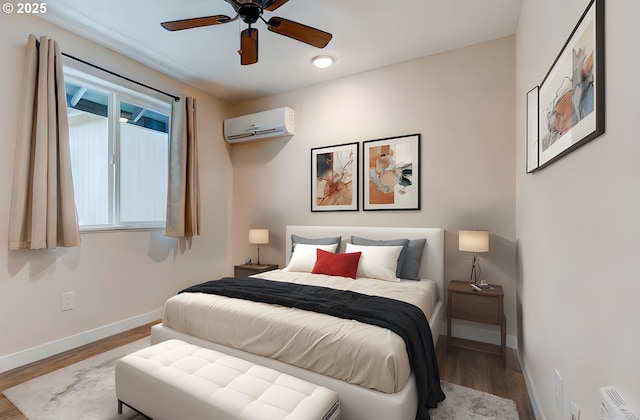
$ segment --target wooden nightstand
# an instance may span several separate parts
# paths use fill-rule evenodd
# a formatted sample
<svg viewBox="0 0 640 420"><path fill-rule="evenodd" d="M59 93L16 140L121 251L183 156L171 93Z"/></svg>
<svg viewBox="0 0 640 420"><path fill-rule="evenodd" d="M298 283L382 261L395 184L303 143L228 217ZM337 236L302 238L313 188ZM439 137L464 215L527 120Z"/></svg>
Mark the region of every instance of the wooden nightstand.
<svg viewBox="0 0 640 420"><path fill-rule="evenodd" d="M502 286L494 285L492 290L475 291L467 281L451 281L447 289L448 294L447 309L447 351L453 346L488 352L500 355L503 361L503 365L506 366L506 320L503 302L504 295ZM460 319L499 326L501 334L501 345L497 345L452 337L451 332L451 322L452 318Z"/></svg>
<svg viewBox="0 0 640 420"><path fill-rule="evenodd" d="M274 264L243 264L234 266L234 277L247 277L256 274L278 269L278 265Z"/></svg>

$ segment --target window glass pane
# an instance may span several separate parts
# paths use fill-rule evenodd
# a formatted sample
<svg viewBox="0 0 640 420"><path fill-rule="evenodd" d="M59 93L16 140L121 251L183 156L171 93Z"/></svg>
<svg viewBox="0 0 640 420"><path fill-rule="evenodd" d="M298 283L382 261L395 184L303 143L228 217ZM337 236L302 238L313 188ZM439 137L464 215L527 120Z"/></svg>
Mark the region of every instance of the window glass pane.
<svg viewBox="0 0 640 420"><path fill-rule="evenodd" d="M70 143L74 192L80 225L102 225L109 224L109 205L110 201L109 186L109 150L108 113L108 95L90 88L71 83L66 83L66 88L69 122Z"/></svg>
<svg viewBox="0 0 640 420"><path fill-rule="evenodd" d="M166 213L167 176L168 170L168 125L169 117L146 108L122 101L120 107L119 188L120 192L119 215L121 223L140 222L164 222Z"/></svg>
<svg viewBox="0 0 640 420"><path fill-rule="evenodd" d="M66 96L68 109L73 109L86 112L104 117L108 117L108 94L79 82L72 82L70 81L65 83Z"/></svg>
<svg viewBox="0 0 640 420"><path fill-rule="evenodd" d="M91 231L95 225L102 229L162 227L165 222L168 167L168 137L171 103L163 97L149 95L107 79L90 69L86 71L65 65L65 86L70 129L71 156L75 196L80 225Z"/></svg>

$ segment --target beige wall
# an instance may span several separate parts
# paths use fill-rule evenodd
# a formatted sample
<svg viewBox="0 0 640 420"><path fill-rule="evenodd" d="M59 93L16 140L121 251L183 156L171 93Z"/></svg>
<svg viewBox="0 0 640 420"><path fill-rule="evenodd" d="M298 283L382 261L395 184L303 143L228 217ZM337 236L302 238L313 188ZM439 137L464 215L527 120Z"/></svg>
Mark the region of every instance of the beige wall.
<svg viewBox="0 0 640 420"><path fill-rule="evenodd" d="M505 286L509 334L516 336L515 273L515 171L514 56L514 38L510 37L443 54L388 67L236 106L232 114L237 115L290 105L295 111L295 136L289 140L270 140L233 146L231 153L234 173L233 262L240 263L248 256L256 257L256 249L247 243L247 232L250 227L265 227L271 230L271 243L261 248L261 262L285 263L285 224L351 225L368 226L375 225L437 227L446 228L446 278L451 279L466 279L470 271L469 256L457 251L457 230L467 228L482 228L491 231L491 251L482 257L483 277ZM311 213L310 208L310 148L413 133L422 133L421 180L422 209L417 211Z"/></svg>
<svg viewBox="0 0 640 420"><path fill-rule="evenodd" d="M3 18L3 43L2 86L7 98L18 98L21 81L21 69L27 33L55 37L66 52L168 91L195 95L198 100L203 219L203 235L193 241L192 246L163 236L161 232L129 232L82 234L82 246L73 249L10 252L5 248L6 274L0 275L2 339L0 346L0 363L4 356L134 319L139 320L157 312L165 299L180 288L195 281L228 274L233 264L242 262L247 255L255 258L255 249L246 242L249 227L266 227L271 230L272 242L262 248L261 261L284 264L285 224L313 224L413 226L436 226L446 228L446 278L466 279L470 268L469 256L457 251L457 230L468 228L488 229L491 233L491 252L482 255L483 277L505 287L509 335L517 335L515 276L515 154L514 135L515 37L510 37L353 76L324 84L230 107L196 90L34 17L26 16L21 20ZM413 133L422 133L421 211L310 213L310 148L380 138ZM223 118L280 106L292 106L296 112L296 134L291 140L275 140L229 147L222 141L220 123ZM2 186L5 196L9 196L17 112L16 103L2 102L3 127ZM76 292L76 310L59 312L60 293L69 290ZM495 328L479 328L480 339L497 340ZM9 203L0 206L0 218L8 219ZM0 237L7 234L7 226L0 224ZM467 327L480 326L458 324L462 335Z"/></svg>
<svg viewBox="0 0 640 420"><path fill-rule="evenodd" d="M637 71L640 61L636 52L640 31L637 20L640 15L640 3L636 1L606 1L606 133L535 175L525 175L525 93L541 81L587 5L588 0L525 0L517 32L516 136L517 154L517 235L519 262L518 301L522 315L520 352L531 379L542 419L569 419L569 401L575 401L581 410L581 419L599 419L599 387L613 384L639 414L640 410L640 359L636 356L640 338L638 326L640 289L637 239L640 234L640 176L638 161L640 146L638 139ZM554 393L556 369L564 378L564 406L557 408Z"/></svg>
<svg viewBox="0 0 640 420"><path fill-rule="evenodd" d="M1 39L0 85L4 100L0 104L0 138L0 196L0 250L0 369L4 356L34 348L81 334L95 338L95 330L132 319L136 322L158 315L164 301L182 287L197 281L229 273L231 260L227 245L230 241L230 216L232 185L232 174L229 153L221 134L220 124L227 106L212 97L32 16L2 14L0 27ZM23 62L28 33L48 36L57 40L63 51L163 90L195 96L198 104L198 119L200 171L204 187L202 193L202 235L189 244L179 240L167 238L159 231L82 234L82 244L76 248L47 251L7 251L9 204ZM60 294L65 291L75 291L75 311L60 312ZM112 328L104 331L114 333Z"/></svg>

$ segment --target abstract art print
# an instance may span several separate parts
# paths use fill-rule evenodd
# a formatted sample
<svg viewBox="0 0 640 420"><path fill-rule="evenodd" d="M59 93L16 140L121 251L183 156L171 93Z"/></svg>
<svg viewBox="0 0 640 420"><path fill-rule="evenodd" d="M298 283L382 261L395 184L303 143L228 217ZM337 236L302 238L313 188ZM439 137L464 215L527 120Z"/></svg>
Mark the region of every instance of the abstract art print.
<svg viewBox="0 0 640 420"><path fill-rule="evenodd" d="M358 205L358 143L350 143L334 146L315 148L311 149L311 176L312 180L311 189L311 211L358 211Z"/></svg>
<svg viewBox="0 0 640 420"><path fill-rule="evenodd" d="M363 210L420 210L420 133L402 136L368 141L363 142L363 168L364 172L363 191Z"/></svg>
<svg viewBox="0 0 640 420"><path fill-rule="evenodd" d="M569 37L540 86L539 95L539 168L543 168L604 133L605 120L604 81L604 0L592 0Z"/></svg>

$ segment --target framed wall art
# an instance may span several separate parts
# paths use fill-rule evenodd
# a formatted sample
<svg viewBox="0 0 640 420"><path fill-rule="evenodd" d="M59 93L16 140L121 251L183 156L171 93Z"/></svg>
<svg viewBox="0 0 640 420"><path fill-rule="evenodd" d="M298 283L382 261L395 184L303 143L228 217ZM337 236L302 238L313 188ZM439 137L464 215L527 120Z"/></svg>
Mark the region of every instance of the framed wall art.
<svg viewBox="0 0 640 420"><path fill-rule="evenodd" d="M412 134L403 136L365 141L363 143L363 210L420 210L420 134Z"/></svg>
<svg viewBox="0 0 640 420"><path fill-rule="evenodd" d="M605 128L604 47L604 0L591 0L591 1L540 85L539 94L539 168L543 168L604 133Z"/></svg>
<svg viewBox="0 0 640 420"><path fill-rule="evenodd" d="M537 86L527 93L527 101L526 106L527 110L526 119L526 154L527 158L526 163L526 172L530 173L538 169L539 164L538 159L538 132L539 128L538 123L538 114L539 116L538 101L539 87Z"/></svg>
<svg viewBox="0 0 640 420"><path fill-rule="evenodd" d="M359 152L358 142L311 149L311 211L358 211L358 177L359 169L358 164Z"/></svg>

